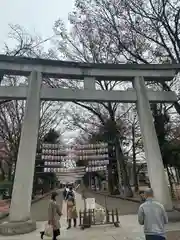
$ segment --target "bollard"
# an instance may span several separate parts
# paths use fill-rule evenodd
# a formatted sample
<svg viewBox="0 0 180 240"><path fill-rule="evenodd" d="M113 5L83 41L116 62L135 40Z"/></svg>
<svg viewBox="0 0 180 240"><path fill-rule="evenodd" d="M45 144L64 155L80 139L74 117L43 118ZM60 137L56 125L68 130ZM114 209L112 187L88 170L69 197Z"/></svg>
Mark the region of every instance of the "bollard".
<svg viewBox="0 0 180 240"><path fill-rule="evenodd" d="M83 225L82 224L82 211L80 209L79 214L79 226Z"/></svg>
<svg viewBox="0 0 180 240"><path fill-rule="evenodd" d="M114 210L112 208L112 223L116 222L114 220Z"/></svg>
<svg viewBox="0 0 180 240"><path fill-rule="evenodd" d="M96 221L95 218L95 209L92 210L93 218L93 223L95 226Z"/></svg>
<svg viewBox="0 0 180 240"><path fill-rule="evenodd" d="M107 196L105 194L105 207L107 210Z"/></svg>
<svg viewBox="0 0 180 240"><path fill-rule="evenodd" d="M91 218L92 220L91 215L91 210L89 208L88 212L89 218L89 223L91 226Z"/></svg>
<svg viewBox="0 0 180 240"><path fill-rule="evenodd" d="M114 222L114 226L116 227L120 227L119 222L119 218L118 209L116 208L115 212L116 218L116 222Z"/></svg>
<svg viewBox="0 0 180 240"><path fill-rule="evenodd" d="M116 207L116 222L119 223L119 218L118 209Z"/></svg>
<svg viewBox="0 0 180 240"><path fill-rule="evenodd" d="M106 223L107 223L111 222L109 220L109 212L107 208L106 211Z"/></svg>

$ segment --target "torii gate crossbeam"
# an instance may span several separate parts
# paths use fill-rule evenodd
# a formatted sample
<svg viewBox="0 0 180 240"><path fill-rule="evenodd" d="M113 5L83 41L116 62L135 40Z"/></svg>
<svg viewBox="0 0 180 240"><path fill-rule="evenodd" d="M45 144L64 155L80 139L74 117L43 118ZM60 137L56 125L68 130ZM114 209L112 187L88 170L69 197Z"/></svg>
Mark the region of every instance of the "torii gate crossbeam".
<svg viewBox="0 0 180 240"><path fill-rule="evenodd" d="M54 88L42 87L40 91L40 99L48 101L72 101L95 102L113 102L132 103L136 103L137 99L136 90L118 91L109 91L99 90L91 89L93 90L83 89L72 89ZM0 89L0 99L5 99L14 100L12 99L21 100L27 100L28 87L8 87L2 86ZM165 102L169 103L173 102L177 100L176 94L173 92L156 91L148 90L147 92L148 98L150 102Z"/></svg>

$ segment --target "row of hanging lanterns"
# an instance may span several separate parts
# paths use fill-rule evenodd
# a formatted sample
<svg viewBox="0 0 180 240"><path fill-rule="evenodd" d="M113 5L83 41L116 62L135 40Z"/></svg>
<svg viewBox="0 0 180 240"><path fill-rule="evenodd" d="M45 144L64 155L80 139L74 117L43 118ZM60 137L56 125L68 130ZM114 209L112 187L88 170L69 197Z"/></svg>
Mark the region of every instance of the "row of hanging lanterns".
<svg viewBox="0 0 180 240"><path fill-rule="evenodd" d="M42 148L45 149L62 149L75 150L73 149L78 150L92 149L101 148L108 148L108 144L106 143L89 144L81 145L77 145L73 146L75 145L69 147L69 146L67 147L60 144L54 144L44 143L43 145L42 143Z"/></svg>
<svg viewBox="0 0 180 240"><path fill-rule="evenodd" d="M51 148L47 149L42 149L42 154L47 155L56 155L54 156L58 155L62 155L67 154L67 151L64 149L52 149L54 148L50 149Z"/></svg>
<svg viewBox="0 0 180 240"><path fill-rule="evenodd" d="M86 167L86 172L91 172L102 171L106 171L107 170L107 166L97 166L89 167L90 166Z"/></svg>
<svg viewBox="0 0 180 240"><path fill-rule="evenodd" d="M81 154L101 154L108 153L108 148L97 148L95 149L90 149L76 150L77 151L74 153L78 154L76 153Z"/></svg>
<svg viewBox="0 0 180 240"><path fill-rule="evenodd" d="M78 150L92 149L101 148L107 148L108 147L108 143L98 143L96 144L92 144L78 145L75 146L75 149Z"/></svg>
<svg viewBox="0 0 180 240"><path fill-rule="evenodd" d="M67 147L60 144L54 144L44 143L43 145L42 143L42 148L45 149L65 149L74 150L72 149L79 150L89 149L104 148L108 148L108 143L104 143L90 144L78 145L74 145L69 147L69 146Z"/></svg>
<svg viewBox="0 0 180 240"><path fill-rule="evenodd" d="M44 165L61 165L63 163L60 162L56 162L58 161L54 162L56 161L50 162L46 161L48 162L44 162Z"/></svg>
<svg viewBox="0 0 180 240"><path fill-rule="evenodd" d="M100 166L108 165L109 164L109 160L103 160L101 161L88 161L88 165L90 166L94 165L92 166L98 165L96 166L102 165Z"/></svg>
<svg viewBox="0 0 180 240"><path fill-rule="evenodd" d="M43 145L42 143L42 148L45 149L63 149L66 147L60 144L54 144L44 143Z"/></svg>
<svg viewBox="0 0 180 240"><path fill-rule="evenodd" d="M103 154L105 155L86 155L76 156L75 159L78 160L102 160L106 159L107 160L109 158L107 154Z"/></svg>
<svg viewBox="0 0 180 240"><path fill-rule="evenodd" d="M64 160L64 156L58 156L46 155L42 155L42 160L50 160L59 161Z"/></svg>
<svg viewBox="0 0 180 240"><path fill-rule="evenodd" d="M78 168L71 169L65 168L60 168L59 172L66 173L74 174L75 173L79 174L80 173L85 171L85 167L80 169Z"/></svg>
<svg viewBox="0 0 180 240"><path fill-rule="evenodd" d="M71 159L76 160L96 160L94 159L101 160L108 160L108 155L106 154L102 155L91 155L74 156L69 155L67 156L60 156L46 155L42 155L42 160L53 160L57 161L66 160L73 160Z"/></svg>
<svg viewBox="0 0 180 240"><path fill-rule="evenodd" d="M96 160L107 159L109 158L108 154L98 155L85 155L77 156L75 155L61 156L62 155L56 156L50 154L48 155L42 155L42 159L47 160L57 160L55 161L62 160L72 160L70 159L79 160L91 160L91 159L93 160L98 159Z"/></svg>
<svg viewBox="0 0 180 240"><path fill-rule="evenodd" d="M44 168L44 172L52 172L56 173L57 172L61 172L61 168Z"/></svg>
<svg viewBox="0 0 180 240"><path fill-rule="evenodd" d="M48 167L50 168L46 167L44 168L44 172L53 172L64 173L68 174L72 176L75 175L75 176L81 174L83 175L83 172L85 172L85 168L84 171L79 172L75 173L77 172L72 172L68 171L68 168L65 172L62 167L60 168L52 168Z"/></svg>
<svg viewBox="0 0 180 240"><path fill-rule="evenodd" d="M64 155L68 153L72 155L76 155L97 154L107 154L108 152L108 148L98 148L94 149L78 150L73 150L69 151L66 149L52 149L54 148L44 149L43 147L42 152L42 154L45 155L55 155L53 156L60 155Z"/></svg>

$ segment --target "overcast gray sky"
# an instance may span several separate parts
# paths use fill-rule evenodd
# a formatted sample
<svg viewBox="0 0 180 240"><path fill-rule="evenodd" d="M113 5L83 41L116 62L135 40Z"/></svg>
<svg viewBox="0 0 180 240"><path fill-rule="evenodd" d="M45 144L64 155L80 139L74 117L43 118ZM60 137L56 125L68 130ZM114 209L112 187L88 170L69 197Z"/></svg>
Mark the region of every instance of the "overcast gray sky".
<svg viewBox="0 0 180 240"><path fill-rule="evenodd" d="M74 2L74 0L0 0L0 52L2 52L3 47L8 37L8 33L10 30L8 24L18 24L25 28L27 32L34 34L35 33L40 36L44 39L53 35L52 27L55 21L59 18L65 21L66 25L68 22L68 13L72 11ZM66 133L64 136L64 140L67 142L71 138L71 134L74 136L71 131Z"/></svg>
<svg viewBox="0 0 180 240"><path fill-rule="evenodd" d="M74 0L0 0L0 52L1 52L3 45L7 38L9 30L8 24L18 24L24 27L28 32L32 33L36 33L42 37L45 38L53 34L52 27L55 21L59 18L63 19L67 24L68 17L68 13L72 11L73 5Z"/></svg>

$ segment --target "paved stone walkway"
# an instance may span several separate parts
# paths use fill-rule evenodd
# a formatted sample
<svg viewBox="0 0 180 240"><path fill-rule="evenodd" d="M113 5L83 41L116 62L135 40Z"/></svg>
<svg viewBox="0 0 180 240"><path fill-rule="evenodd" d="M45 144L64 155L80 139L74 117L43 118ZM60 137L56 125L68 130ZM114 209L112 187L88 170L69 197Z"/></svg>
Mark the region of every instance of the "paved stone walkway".
<svg viewBox="0 0 180 240"><path fill-rule="evenodd" d="M61 235L58 239L65 240L77 240L81 239L94 240L101 240L99 239L108 240L144 240L143 231L142 227L138 225L137 219L137 215L133 214L134 215L128 215L120 216L120 227L116 228L110 225L100 226L93 226L89 229L83 231L78 228L80 227L69 229L71 230L66 230L67 225L66 208L66 204L59 196L58 201L60 205L62 202L62 211L63 215L61 219ZM34 219L38 217L38 212L38 208L43 206L44 215L41 215L40 221L37 221L37 230L29 234L8 237L0 236L0 240L37 240L41 238L39 232L43 229L46 222L47 213L48 199L45 199L45 202L40 202L36 207L37 215L34 215ZM83 209L84 203L82 199L80 194L76 193L77 210ZM173 223L167 225L167 230L175 231L180 229L180 223L172 224ZM176 240L180 239L179 237L175 238L180 235L178 230L175 236L173 232L169 232L169 240ZM100 207L100 205L96 203L96 207ZM51 238L44 237L45 240L47 240Z"/></svg>

